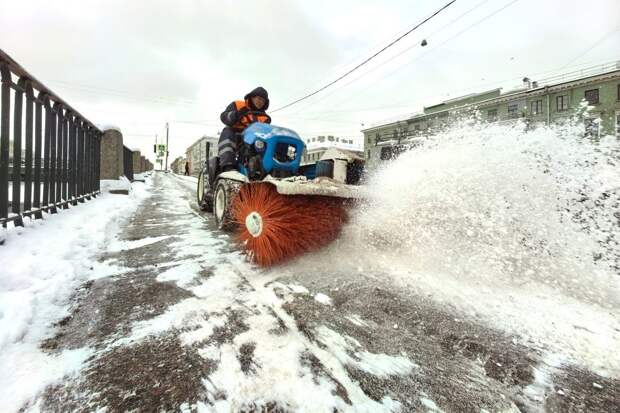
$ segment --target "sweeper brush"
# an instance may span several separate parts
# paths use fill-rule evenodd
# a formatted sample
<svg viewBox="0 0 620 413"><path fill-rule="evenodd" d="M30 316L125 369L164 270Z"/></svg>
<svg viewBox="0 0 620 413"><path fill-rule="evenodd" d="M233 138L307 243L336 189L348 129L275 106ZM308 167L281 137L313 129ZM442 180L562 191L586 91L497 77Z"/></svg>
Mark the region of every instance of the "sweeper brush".
<svg viewBox="0 0 620 413"><path fill-rule="evenodd" d="M283 195L278 193L275 186L266 182L255 182L243 185L232 203L232 214L237 224L237 239L244 247L251 260L261 266L270 266L295 257L306 252L318 249L336 239L347 218L345 203L345 199L318 195Z"/></svg>

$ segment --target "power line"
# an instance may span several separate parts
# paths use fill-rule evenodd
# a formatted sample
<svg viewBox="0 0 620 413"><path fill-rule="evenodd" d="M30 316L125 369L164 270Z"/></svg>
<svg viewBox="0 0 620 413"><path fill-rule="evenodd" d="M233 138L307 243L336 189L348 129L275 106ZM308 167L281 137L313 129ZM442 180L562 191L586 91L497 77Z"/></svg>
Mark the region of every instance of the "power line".
<svg viewBox="0 0 620 413"><path fill-rule="evenodd" d="M392 105L373 106L354 109L350 109L336 110L332 109L306 112L306 115L311 116L326 114L338 114L357 113L385 109L406 108L423 102L442 94L443 93L417 98L413 101L409 100L400 101ZM523 78L523 75L499 80L489 81L472 84L466 88L455 90L451 90L452 93L463 93L471 91L472 94L480 87L494 87L502 85L510 81L518 81ZM594 69L602 64L616 63L618 59L611 60L607 59L604 60L598 59L599 60L586 62L579 64L573 67L578 67L597 64L593 66L580 69L582 70ZM561 75L565 72L560 72L563 67L558 67L553 69L532 73L528 73L529 76L537 76L551 73L553 78ZM298 117L298 115L292 114L282 115L288 117ZM308 118L314 120L324 120L324 118ZM539 82L545 82L547 78L539 79Z"/></svg>
<svg viewBox="0 0 620 413"><path fill-rule="evenodd" d="M330 96L336 93L365 76L371 73L377 69L399 57L405 53L409 51L419 45L416 43L393 56L386 60L382 62L344 84L327 94L318 99L313 101L314 104L318 103L324 100ZM465 16L489 1L491 0L483 0L477 4L458 16L447 24L436 30L429 35L425 36L425 38L432 38L434 35L450 26Z"/></svg>
<svg viewBox="0 0 620 413"><path fill-rule="evenodd" d="M384 79L390 77L406 66L407 66L427 55L434 52L441 47L450 41L458 37L462 34L466 32L502 11L519 1L520 0L513 0L500 8L478 20L464 29L460 31L454 35L445 40L431 50L421 55L409 62L398 67L394 70L381 78ZM354 93L337 103L339 104L343 103L358 95L358 93Z"/></svg>
<svg viewBox="0 0 620 413"><path fill-rule="evenodd" d="M356 66L355 67L328 84L292 102L274 110L271 112L273 113L291 106L304 100L318 93L341 80L361 67L399 41L433 18L447 8L456 2L456 0L452 0L446 4L431 15L402 35Z"/></svg>

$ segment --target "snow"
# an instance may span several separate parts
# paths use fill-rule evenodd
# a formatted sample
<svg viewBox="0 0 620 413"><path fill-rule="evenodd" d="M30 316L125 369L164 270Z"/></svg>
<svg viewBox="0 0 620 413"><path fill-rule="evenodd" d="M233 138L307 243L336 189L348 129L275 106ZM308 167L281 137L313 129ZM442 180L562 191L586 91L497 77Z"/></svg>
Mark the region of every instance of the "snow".
<svg viewBox="0 0 620 413"><path fill-rule="evenodd" d="M125 176L121 176L116 180L100 180L100 188L101 192L107 192L115 190L126 190L128 191L132 189L131 182Z"/></svg>
<svg viewBox="0 0 620 413"><path fill-rule="evenodd" d="M620 354L611 350L620 347L620 279L614 265L620 264L620 228L617 224L620 173L617 166L620 144L616 137L604 137L595 143L583 138L583 122L534 129L526 133L522 124L502 125L472 122L459 125L439 136L428 137L426 145L404 153L395 161L386 163L369 179L369 203L355 210L339 242L315 254L308 254L287 267L287 272L358 272L361 266L365 274L384 274L390 284L407 294L418 295L441 305L447 303L466 319L475 320L513 335L518 342L532 348L553 351L564 361L584 366L603 376L620 378Z"/></svg>
<svg viewBox="0 0 620 413"><path fill-rule="evenodd" d="M179 287L184 288L189 286L197 276L201 269L200 265L196 262L190 261L170 268L157 276L157 281L162 282L175 282Z"/></svg>
<svg viewBox="0 0 620 413"><path fill-rule="evenodd" d="M332 305L332 301L330 297L322 293L317 293L314 297L315 300L320 303L326 305Z"/></svg>
<svg viewBox="0 0 620 413"><path fill-rule="evenodd" d="M430 399L426 397L420 397L420 402L428 409L433 412L443 412L436 404L435 402Z"/></svg>
<svg viewBox="0 0 620 413"><path fill-rule="evenodd" d="M352 323L360 327L369 327L369 324L358 315L356 314L353 315L344 317Z"/></svg>
<svg viewBox="0 0 620 413"><path fill-rule="evenodd" d="M44 220L25 220L25 228L7 230L5 244L0 249L0 369L0 405L3 411L16 411L30 397L46 385L79 368L92 352L87 348L66 351L55 355L43 353L39 347L42 340L50 336L52 325L68 314L70 296L80 284L87 280L109 275L114 271L105 264L92 262L92 258L107 244L113 241L118 229L146 195L148 183L140 183L132 187L131 195L125 197L103 194L87 202L52 215L44 214Z"/></svg>
<svg viewBox="0 0 620 413"><path fill-rule="evenodd" d="M103 132L110 130L119 131L117 132L122 133L121 129L119 126L112 124L101 124L96 126Z"/></svg>
<svg viewBox="0 0 620 413"><path fill-rule="evenodd" d="M361 346L359 342L352 338L338 333L325 326L322 326L317 329L317 339L324 344L343 365L347 364L374 375L378 377L386 378L393 375L409 375L417 366L407 358L402 356L391 356L384 354L376 354L365 351L357 351ZM355 357L350 356L352 351Z"/></svg>
<svg viewBox="0 0 620 413"><path fill-rule="evenodd" d="M292 291L297 294L309 294L309 290L305 287L300 285L294 284L289 284L288 286L291 290Z"/></svg>
<svg viewBox="0 0 620 413"><path fill-rule="evenodd" d="M128 240L119 240L112 242L108 248L108 252L115 252L134 249L139 248L159 242L166 239L170 238L170 236L160 236L156 237L147 237L136 240L126 241Z"/></svg>
<svg viewBox="0 0 620 413"><path fill-rule="evenodd" d="M178 225L189 231L181 240L170 243L168 248L178 256L156 279L161 282L173 282L193 295L172 305L161 315L132 324L129 335L109 343L110 347L134 345L151 337L178 332L181 344L195 349L202 358L217 361L217 368L203 379L206 400L189 407L198 411L235 412L251 403L259 404L273 401L291 411L333 412L334 408L343 412L383 412L398 411L399 403L387 397L377 402L369 398L348 375L344 365L349 364L365 372L383 377L410 374L416 365L401 354L396 356L366 352L354 339L341 335L325 326L318 328L320 344L310 340L298 330L294 319L282 309L283 300L302 294L310 295L308 288L294 284L287 285L272 281L268 274L265 278L237 252L222 253L229 245L229 238L206 232L202 216L192 213L188 204L183 202L169 206L169 213L178 213ZM335 383L324 375L315 376L307 363L303 362L303 354L314 354L329 373L346 388L353 407L335 395ZM248 330L236 332L229 341L221 343L213 342L212 337L217 329L231 325L230 316L235 313L243 314L243 323ZM253 343L252 374L247 374L241 370L239 355L241 347ZM171 199L180 199L185 192L183 180L172 176L164 190ZM183 256L198 256L194 260L181 263ZM275 290L285 292L285 299L279 298ZM318 293L319 300L326 301L327 295ZM280 331L281 322L287 327Z"/></svg>

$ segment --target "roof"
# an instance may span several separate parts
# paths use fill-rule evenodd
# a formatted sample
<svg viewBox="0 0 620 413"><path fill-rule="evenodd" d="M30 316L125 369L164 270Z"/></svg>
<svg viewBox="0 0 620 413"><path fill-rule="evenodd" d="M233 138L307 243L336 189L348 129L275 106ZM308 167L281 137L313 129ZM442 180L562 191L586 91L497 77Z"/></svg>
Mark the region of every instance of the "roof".
<svg viewBox="0 0 620 413"><path fill-rule="evenodd" d="M530 96L535 96L553 92L565 89L578 85L592 83L590 82L609 79L620 78L620 61L610 63L567 73L567 74L555 76L537 81L539 86L535 88L519 88L513 89L494 97L481 101L447 109L429 114L425 113L420 113L402 116L396 120L384 122L380 124L376 124L371 127L366 129L362 129L362 133L397 125L405 121L409 121L426 116L437 116L438 114L468 107L476 106L482 106L509 101L518 98L526 98ZM442 102L442 103L427 107L425 109L437 108L445 104L454 102L460 100L482 95L502 90L498 88L479 93L471 94L457 98ZM541 86L542 82L549 82ZM558 82L559 78L563 80Z"/></svg>

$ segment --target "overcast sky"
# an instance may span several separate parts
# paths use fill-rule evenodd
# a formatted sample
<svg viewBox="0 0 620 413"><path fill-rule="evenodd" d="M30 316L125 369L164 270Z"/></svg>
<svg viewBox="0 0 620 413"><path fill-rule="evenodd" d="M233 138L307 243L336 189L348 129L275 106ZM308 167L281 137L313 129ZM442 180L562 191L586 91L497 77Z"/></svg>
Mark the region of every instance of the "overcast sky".
<svg viewBox="0 0 620 413"><path fill-rule="evenodd" d="M223 128L218 117L227 104L260 85L268 89L273 110L337 78L442 6L448 0L278 0L108 1L68 0L58 1L0 0L0 47L94 123L117 125L122 129L127 147L138 148L153 160L152 147L155 135L164 136L166 121L170 122L170 157L182 154L187 146L204 134L215 135ZM535 80L582 67L620 59L620 0L458 0L452 6L355 73L311 99L272 114L274 123L297 130L304 137L328 134L346 137L361 137L361 127L471 92L517 85L525 74ZM421 39L427 39L428 47L420 47Z"/></svg>

